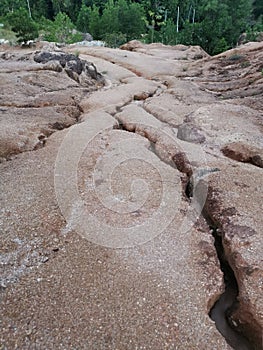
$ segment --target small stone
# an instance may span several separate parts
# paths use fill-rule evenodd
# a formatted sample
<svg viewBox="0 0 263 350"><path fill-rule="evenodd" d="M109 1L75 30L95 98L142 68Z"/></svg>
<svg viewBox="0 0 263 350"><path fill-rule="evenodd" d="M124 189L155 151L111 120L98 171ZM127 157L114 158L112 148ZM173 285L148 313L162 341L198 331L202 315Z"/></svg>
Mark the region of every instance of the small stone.
<svg viewBox="0 0 263 350"><path fill-rule="evenodd" d="M179 125L177 136L180 139L184 141L195 143L202 143L206 141L205 137L202 133L200 129L198 129L198 127L191 123L186 123L180 126Z"/></svg>
<svg viewBox="0 0 263 350"><path fill-rule="evenodd" d="M44 263L48 261L49 259L49 257L48 256L44 256L41 260L42 263Z"/></svg>

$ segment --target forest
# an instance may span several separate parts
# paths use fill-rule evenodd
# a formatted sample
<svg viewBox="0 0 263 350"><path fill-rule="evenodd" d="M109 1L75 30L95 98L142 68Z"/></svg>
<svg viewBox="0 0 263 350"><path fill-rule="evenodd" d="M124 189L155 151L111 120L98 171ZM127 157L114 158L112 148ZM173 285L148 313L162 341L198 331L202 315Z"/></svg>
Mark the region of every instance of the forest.
<svg viewBox="0 0 263 350"><path fill-rule="evenodd" d="M129 0L0 0L0 38L14 33L17 41L20 42L38 38L45 40L67 43L71 43L83 40L83 33L90 33L94 40L104 40L108 46L116 47L132 39L136 39L146 43L159 42L170 45L182 44L189 45L199 45L211 55L219 53L235 46L241 33L246 33L248 40L255 40L258 34L263 31L263 0L141 0L135 1Z"/></svg>

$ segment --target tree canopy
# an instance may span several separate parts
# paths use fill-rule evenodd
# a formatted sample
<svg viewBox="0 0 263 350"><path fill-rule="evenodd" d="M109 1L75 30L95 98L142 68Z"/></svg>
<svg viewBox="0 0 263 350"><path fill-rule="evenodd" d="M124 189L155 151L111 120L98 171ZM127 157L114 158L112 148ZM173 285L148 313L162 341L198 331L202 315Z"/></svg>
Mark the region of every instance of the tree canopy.
<svg viewBox="0 0 263 350"><path fill-rule="evenodd" d="M73 37L69 38L72 29L76 28L81 32L89 32L96 39L105 40L110 37L113 45L118 45L121 41L137 39L147 42L159 41L165 44L175 44L200 45L211 54L216 54L228 48L235 46L241 33L256 33L263 30L263 4L261 0L148 0L41 0L0 0L0 21L11 27L17 34L20 39L31 37L44 30L49 31L43 35L50 40L63 40L67 42L74 41ZM22 14L15 25L14 21L18 13Z"/></svg>

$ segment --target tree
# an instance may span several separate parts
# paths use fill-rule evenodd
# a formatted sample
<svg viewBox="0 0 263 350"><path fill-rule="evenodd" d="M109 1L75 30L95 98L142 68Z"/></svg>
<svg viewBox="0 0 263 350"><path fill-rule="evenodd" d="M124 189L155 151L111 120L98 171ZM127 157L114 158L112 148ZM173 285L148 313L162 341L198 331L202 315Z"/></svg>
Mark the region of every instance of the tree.
<svg viewBox="0 0 263 350"><path fill-rule="evenodd" d="M53 5L51 0L41 0L35 1L31 0L30 2L31 6L32 16L35 20L39 20L42 16L43 17L50 19L53 19L54 15Z"/></svg>
<svg viewBox="0 0 263 350"><path fill-rule="evenodd" d="M88 32L89 30L89 21L90 13L89 9L85 4L84 2L83 2L77 18L76 26L79 31L84 32Z"/></svg>
<svg viewBox="0 0 263 350"><path fill-rule="evenodd" d="M145 32L145 22L143 18L145 15L143 6L137 3L131 3L124 0L118 0L115 4L113 0L109 0L106 5L101 18L101 26L104 36L107 34L113 33L117 34L120 33L125 35L127 40L138 38ZM123 39L123 35L119 36L124 40ZM119 38L117 41L119 42Z"/></svg>
<svg viewBox="0 0 263 350"><path fill-rule="evenodd" d="M262 0L254 0L253 3L253 15L255 20L258 20L258 18L263 16L263 4Z"/></svg>
<svg viewBox="0 0 263 350"><path fill-rule="evenodd" d="M44 35L46 40L51 41L63 43L71 43L82 40L82 38L81 34L74 34L75 25L74 27L74 25L68 16L64 13L59 12L56 16L54 22L50 21L47 22L47 25L45 31L45 35Z"/></svg>
<svg viewBox="0 0 263 350"><path fill-rule="evenodd" d="M92 38L101 39L102 37L102 32L101 19L99 13L99 8L95 6L91 7L93 8L89 8L89 20L88 18L89 24L89 33L94 37Z"/></svg>
<svg viewBox="0 0 263 350"><path fill-rule="evenodd" d="M72 21L76 22L79 10L80 10L82 3L82 1L80 0L52 0L53 6L54 11L55 15L59 13L60 12L67 14Z"/></svg>
<svg viewBox="0 0 263 350"><path fill-rule="evenodd" d="M1 16L5 16L18 10L21 8L26 7L26 2L23 0L1 0L0 3L0 12Z"/></svg>
<svg viewBox="0 0 263 350"><path fill-rule="evenodd" d="M177 44L176 27L175 23L170 19L168 19L162 28L161 32L162 36L162 40L164 44L169 45L175 45Z"/></svg>
<svg viewBox="0 0 263 350"><path fill-rule="evenodd" d="M202 7L197 8L197 18L199 25L197 26L198 30L194 36L193 44L199 45L206 50L209 54L215 54L219 53L219 49L217 47L218 44L222 45L221 39L225 37L231 18L229 14L229 10L227 5L225 1L219 0L213 0L211 1L203 1Z"/></svg>
<svg viewBox="0 0 263 350"><path fill-rule="evenodd" d="M108 1L106 5L101 18L101 22L102 30L104 34L109 33L116 33L120 31L118 15L118 9L115 5L113 0L108 0Z"/></svg>
<svg viewBox="0 0 263 350"><path fill-rule="evenodd" d="M119 29L121 33L126 34L127 40L138 39L145 31L145 22L143 19L145 15L143 7L139 4L135 3L129 3L124 0L119 0L116 4L118 11Z"/></svg>
<svg viewBox="0 0 263 350"><path fill-rule="evenodd" d="M19 8L19 9L13 12L8 14L7 17L8 21L11 26L12 30L15 32L18 39L18 42L27 42L27 41L36 39L38 36L38 31L36 23L29 16L28 11L24 8Z"/></svg>

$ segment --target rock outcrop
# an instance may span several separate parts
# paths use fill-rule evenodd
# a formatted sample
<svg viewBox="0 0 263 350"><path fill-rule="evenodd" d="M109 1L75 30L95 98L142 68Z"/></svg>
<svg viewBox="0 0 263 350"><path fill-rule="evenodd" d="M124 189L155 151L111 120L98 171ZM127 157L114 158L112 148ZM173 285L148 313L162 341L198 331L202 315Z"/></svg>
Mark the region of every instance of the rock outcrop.
<svg viewBox="0 0 263 350"><path fill-rule="evenodd" d="M263 309L262 290L263 271L262 204L262 43L251 43L211 58L198 47L153 45L130 42L120 49L78 47L79 57L73 54L77 47L65 47L65 53L53 45L41 52L8 50L2 53L0 58L2 93L0 100L0 114L1 198L0 225L2 232L1 251L1 345L3 349L70 349L83 348L93 350L115 349L188 350L262 350Z"/></svg>
<svg viewBox="0 0 263 350"><path fill-rule="evenodd" d="M33 150L43 146L50 135L57 130L69 127L77 122L81 112L79 104L81 97L89 94L104 84L103 78L97 71L95 66L91 63L80 59L72 54L67 54L63 52L52 52L44 51L36 53L34 52L23 53L11 51L9 52L4 52L0 55L2 92L0 99L1 112L0 117L0 160L8 159L12 156L21 152Z"/></svg>

